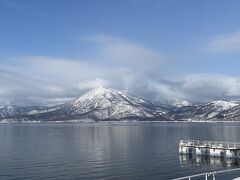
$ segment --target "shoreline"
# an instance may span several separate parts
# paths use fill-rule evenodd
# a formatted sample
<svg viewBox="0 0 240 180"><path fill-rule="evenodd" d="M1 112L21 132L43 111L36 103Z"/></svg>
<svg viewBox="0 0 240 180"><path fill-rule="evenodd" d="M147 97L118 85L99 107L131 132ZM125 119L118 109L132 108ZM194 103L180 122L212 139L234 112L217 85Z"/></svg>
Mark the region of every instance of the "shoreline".
<svg viewBox="0 0 240 180"><path fill-rule="evenodd" d="M115 120L107 121L103 121L85 120L77 120L55 121L26 121L8 120L2 120L1 122L0 120L0 124L33 124L56 123L60 123L58 124L65 123L240 123L240 121L213 121L203 120L195 121L197 120L192 121L186 120L188 121L147 121L129 120L121 120L119 121Z"/></svg>

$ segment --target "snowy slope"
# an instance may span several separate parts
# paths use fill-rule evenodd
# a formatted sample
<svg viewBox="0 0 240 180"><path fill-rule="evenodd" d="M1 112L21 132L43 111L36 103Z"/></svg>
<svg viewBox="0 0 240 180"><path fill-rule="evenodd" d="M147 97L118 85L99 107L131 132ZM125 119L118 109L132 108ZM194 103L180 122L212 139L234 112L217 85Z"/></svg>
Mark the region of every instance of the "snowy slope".
<svg viewBox="0 0 240 180"><path fill-rule="evenodd" d="M102 120L129 120L133 119L138 120L167 120L164 116L165 112L165 109L150 102L141 98L136 97L128 94L126 92L100 87L101 88L94 89L90 91L84 95L74 100L54 108L43 110L45 111L37 112L37 111L31 114L28 114L30 119L49 120L56 120L79 119L92 119L97 121Z"/></svg>
<svg viewBox="0 0 240 180"><path fill-rule="evenodd" d="M15 116L21 114L23 114L25 112L23 108L13 105L3 105L5 106L0 106L0 119L3 118L5 118Z"/></svg>
<svg viewBox="0 0 240 180"><path fill-rule="evenodd" d="M240 121L240 105L236 105L238 106L235 106L226 110L223 111L217 114L216 116L212 118L213 120L222 121Z"/></svg>
<svg viewBox="0 0 240 180"><path fill-rule="evenodd" d="M202 104L192 104L186 101L175 101L174 106L170 105L155 104L141 98L129 94L123 91L117 91L117 90L100 87L101 88L94 89L81 96L80 97L66 103L60 105L40 107L21 107L12 105L4 106L0 106L0 119L19 121L25 120L34 121L55 121L78 120L111 121L112 120L152 120L192 120L196 121L200 120L227 121L240 121L240 105L236 103L220 100Z"/></svg>
<svg viewBox="0 0 240 180"><path fill-rule="evenodd" d="M216 116L220 113L238 106L238 104L236 103L220 100L216 101L212 101L208 103L204 104L188 106L184 106L176 109L168 114L171 117L178 120L182 119L183 120L210 120Z"/></svg>
<svg viewBox="0 0 240 180"><path fill-rule="evenodd" d="M192 104L189 102L185 100L181 100L177 99L175 100L173 100L170 104L173 106L178 108L187 106L191 106Z"/></svg>
<svg viewBox="0 0 240 180"><path fill-rule="evenodd" d="M215 108L216 110L220 111L227 110L238 105L237 103L227 101L219 100L217 101L212 101L206 104L207 106L211 106Z"/></svg>

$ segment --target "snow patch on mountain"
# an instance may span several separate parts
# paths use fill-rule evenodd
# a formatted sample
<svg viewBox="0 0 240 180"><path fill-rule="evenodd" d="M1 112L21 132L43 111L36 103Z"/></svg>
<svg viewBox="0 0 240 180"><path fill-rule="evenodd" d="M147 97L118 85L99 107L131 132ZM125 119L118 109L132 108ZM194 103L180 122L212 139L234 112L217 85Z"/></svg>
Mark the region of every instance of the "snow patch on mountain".
<svg viewBox="0 0 240 180"><path fill-rule="evenodd" d="M215 101L212 101L208 103L206 104L210 106L214 106L214 109L215 107L218 111L222 111L227 110L231 108L239 105L239 104L227 101L219 100Z"/></svg>
<svg viewBox="0 0 240 180"><path fill-rule="evenodd" d="M33 109L27 112L25 116L21 116L24 118L27 118L32 121L39 121L37 120L46 121L63 121L91 119L96 121L119 120L168 120L165 115L168 109L164 106L157 105L146 100L129 94L125 91L118 91L113 89L100 87L92 90L81 96L64 104L58 106Z"/></svg>
<svg viewBox="0 0 240 180"><path fill-rule="evenodd" d="M0 106L0 118L2 118L14 116L20 114L24 112L23 109L20 108L20 107L13 105L2 105L4 106Z"/></svg>
<svg viewBox="0 0 240 180"><path fill-rule="evenodd" d="M173 106L178 108L186 106L190 106L193 105L189 102L185 100L181 100L177 99L175 100L171 103Z"/></svg>
<svg viewBox="0 0 240 180"><path fill-rule="evenodd" d="M124 91L119 91L112 89L100 87L101 88L94 89L77 99L68 104L75 109L75 113L81 114L84 113L90 113L94 116L99 119L120 119L130 117L146 117L151 118L159 115L163 115L165 112L150 102L140 98L132 96L128 94Z"/></svg>
<svg viewBox="0 0 240 180"><path fill-rule="evenodd" d="M187 106L183 106L179 107L173 111L167 114L175 120L177 119L180 120L180 119L184 120L189 119L196 121L201 120L210 120L214 118L224 111L230 110L233 108L238 107L238 104L233 102L220 100L215 100L217 101L213 101L203 104L196 104Z"/></svg>
<svg viewBox="0 0 240 180"><path fill-rule="evenodd" d="M142 98L137 97L127 93L126 91L120 91L108 88L101 87L92 90L81 96L80 97L63 104L53 106L35 107L19 107L14 105L0 106L0 118L2 122L21 122L32 121L30 122L49 121L59 122L68 121L83 121L87 120L100 121L129 121L127 120L135 121L144 120L148 121L159 120L187 120L191 121L228 120L235 120L240 121L240 105L235 102L219 100L213 101L203 104L191 104L190 102L182 100L173 100L164 105L162 104L156 104Z"/></svg>

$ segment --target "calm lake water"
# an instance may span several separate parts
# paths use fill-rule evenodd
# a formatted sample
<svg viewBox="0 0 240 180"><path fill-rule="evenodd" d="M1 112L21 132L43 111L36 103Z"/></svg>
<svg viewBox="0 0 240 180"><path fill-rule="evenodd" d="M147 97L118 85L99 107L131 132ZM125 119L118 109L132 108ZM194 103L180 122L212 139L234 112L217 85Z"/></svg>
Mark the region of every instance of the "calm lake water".
<svg viewBox="0 0 240 180"><path fill-rule="evenodd" d="M178 151L178 146L181 139L215 140L224 141L240 141L240 123L135 123L54 123L43 123L38 124L0 124L0 179L96 179L159 179L161 180L175 178L187 175L209 171L240 167L238 162L231 160L223 160L216 158L204 159L206 158L191 158L184 156L179 156ZM221 179L230 179L239 175L240 171L231 174L221 175Z"/></svg>

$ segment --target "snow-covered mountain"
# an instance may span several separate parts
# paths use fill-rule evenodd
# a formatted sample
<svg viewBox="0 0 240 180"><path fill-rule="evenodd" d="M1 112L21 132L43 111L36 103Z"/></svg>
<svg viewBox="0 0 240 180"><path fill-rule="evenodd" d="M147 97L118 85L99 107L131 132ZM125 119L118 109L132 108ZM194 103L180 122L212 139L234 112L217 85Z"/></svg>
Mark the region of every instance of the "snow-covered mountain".
<svg viewBox="0 0 240 180"><path fill-rule="evenodd" d="M176 104L156 104L141 98L129 94L123 91L117 91L117 90L100 87L101 88L94 89L79 97L73 100L63 104L53 106L37 107L31 107L33 106L26 107L10 105L6 106L0 106L0 119L7 122L18 121L57 121L80 120L107 121L118 120L116 121L125 120L137 120L152 121L157 120L161 121L174 120L203 121L207 120L214 121L240 121L240 104L233 102L220 100L202 104L192 104L186 101L174 101Z"/></svg>
<svg viewBox="0 0 240 180"><path fill-rule="evenodd" d="M76 99L61 105L42 110L38 110L29 112L26 117L30 120L48 120L55 121L59 120L88 119L92 119L96 121L111 120L168 120L165 116L167 110L165 106L161 107L141 98L130 95L123 91L119 91L111 89L100 87L101 88L94 89L82 96Z"/></svg>
<svg viewBox="0 0 240 180"><path fill-rule="evenodd" d="M29 114L33 114L35 112L41 112L45 110L46 108L49 109L48 107L40 106L25 106L9 105L4 105L0 106L0 119L15 118L13 119L21 118L21 117Z"/></svg>
<svg viewBox="0 0 240 180"><path fill-rule="evenodd" d="M21 114L23 114L25 112L23 108L13 105L2 105L4 106L0 106L0 119L3 118L5 118L15 116Z"/></svg>
<svg viewBox="0 0 240 180"><path fill-rule="evenodd" d="M220 113L222 113L235 107L239 105L236 103L220 100L216 101L212 101L208 103L195 105L185 106L178 108L168 114L170 118L181 120L209 120L213 119Z"/></svg>
<svg viewBox="0 0 240 180"><path fill-rule="evenodd" d="M236 105L238 106L235 106L226 110L223 111L219 113L214 117L213 116L212 120L221 121L240 121L240 105Z"/></svg>

